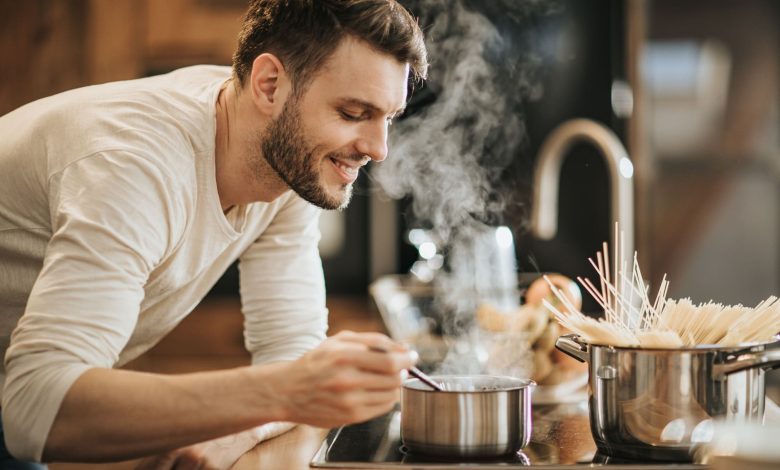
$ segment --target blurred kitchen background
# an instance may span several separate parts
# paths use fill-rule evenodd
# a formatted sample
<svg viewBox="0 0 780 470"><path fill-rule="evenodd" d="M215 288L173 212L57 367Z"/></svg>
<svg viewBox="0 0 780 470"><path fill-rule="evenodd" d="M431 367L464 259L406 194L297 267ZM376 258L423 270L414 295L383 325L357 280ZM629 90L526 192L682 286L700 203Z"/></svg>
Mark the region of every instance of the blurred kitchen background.
<svg viewBox="0 0 780 470"><path fill-rule="evenodd" d="M436 208L454 212L447 232L454 237L464 225L507 226L513 237L520 272L560 272L568 276L594 276L587 261L612 234L610 177L602 155L592 146L578 140L567 153L560 172L557 235L542 241L529 230L534 167L542 143L562 122L583 117L608 127L624 145L633 164L635 243L645 276L656 286L665 272L671 281L670 296L752 305L780 290L780 3L773 0L495 0L409 0L405 3L420 19L429 43L432 67L429 82L413 94L407 114L392 128L390 160L361 177L348 210L323 214L321 246L334 328L373 329L382 328L367 291L372 282L386 275L409 274L415 262L431 257L408 238L413 229L439 230L443 214ZM246 0L0 0L0 114L35 99L78 86L153 75L196 63L229 64ZM140 368L175 371L229 366L242 356L236 269L229 270L201 308L153 352L136 364ZM435 247L446 255L449 239ZM186 357L167 366L163 358ZM436 206L446 196L456 198L443 206ZM596 313L592 301L584 309Z"/></svg>

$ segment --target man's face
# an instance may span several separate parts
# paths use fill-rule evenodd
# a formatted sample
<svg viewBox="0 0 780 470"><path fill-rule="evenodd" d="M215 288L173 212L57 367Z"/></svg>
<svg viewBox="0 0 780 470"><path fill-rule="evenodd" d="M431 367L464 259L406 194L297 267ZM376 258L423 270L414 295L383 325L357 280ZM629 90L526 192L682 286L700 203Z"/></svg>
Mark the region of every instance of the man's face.
<svg viewBox="0 0 780 470"><path fill-rule="evenodd" d="M375 51L365 43L347 37L317 73L301 97L291 95L280 114L270 123L261 136L262 156L287 184L292 189L307 201L325 209L340 209L348 204L359 169L371 160L382 161L387 155L387 132L390 121L402 111L406 98L408 66L400 63L390 56Z"/></svg>

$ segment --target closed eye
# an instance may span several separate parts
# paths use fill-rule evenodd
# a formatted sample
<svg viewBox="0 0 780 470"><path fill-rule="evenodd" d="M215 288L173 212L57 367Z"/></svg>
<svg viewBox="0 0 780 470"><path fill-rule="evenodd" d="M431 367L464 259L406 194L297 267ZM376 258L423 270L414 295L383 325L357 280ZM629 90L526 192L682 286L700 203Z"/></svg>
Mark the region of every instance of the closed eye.
<svg viewBox="0 0 780 470"><path fill-rule="evenodd" d="M353 121L353 122L362 120L364 118L363 114L358 114L358 115L347 112L343 110L342 109L339 113L343 119L344 119L348 121Z"/></svg>

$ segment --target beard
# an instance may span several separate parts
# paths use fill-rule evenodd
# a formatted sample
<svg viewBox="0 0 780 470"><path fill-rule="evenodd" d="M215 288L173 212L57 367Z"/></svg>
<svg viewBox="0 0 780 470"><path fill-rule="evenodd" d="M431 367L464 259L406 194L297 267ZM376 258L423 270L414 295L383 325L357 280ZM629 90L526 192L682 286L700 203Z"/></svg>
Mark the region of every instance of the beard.
<svg viewBox="0 0 780 470"><path fill-rule="evenodd" d="M255 161L252 165L253 169L262 168L257 159L264 159L268 164L287 185L302 198L312 204L326 210L343 209L349 204L352 194L352 184L342 185L338 194L330 194L321 179L320 169L323 159L316 157L314 153L316 147L309 143L301 124L300 112L296 97L292 96L286 104L280 115L270 123L268 127L260 136L260 149L262 153L256 151L253 157ZM349 155L342 152L330 152L324 156L324 159L334 158L362 160L362 155Z"/></svg>

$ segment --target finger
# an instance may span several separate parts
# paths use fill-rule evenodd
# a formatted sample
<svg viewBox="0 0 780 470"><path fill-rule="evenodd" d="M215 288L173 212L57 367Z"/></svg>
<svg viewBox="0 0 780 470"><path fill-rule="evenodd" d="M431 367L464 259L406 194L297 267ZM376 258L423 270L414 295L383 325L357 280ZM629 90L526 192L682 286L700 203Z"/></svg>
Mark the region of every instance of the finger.
<svg viewBox="0 0 780 470"><path fill-rule="evenodd" d="M346 341L362 344L370 348L383 351L391 351L404 352L409 351L407 347L394 341L384 334L375 332L365 332L359 333L348 331L346 331L342 337L341 333L337 336Z"/></svg>
<svg viewBox="0 0 780 470"><path fill-rule="evenodd" d="M397 388L392 390L366 391L364 399L364 406L369 407L381 407L389 405L393 405L399 401L400 397L400 392Z"/></svg>
<svg viewBox="0 0 780 470"><path fill-rule="evenodd" d="M387 404L392 404L398 401L400 397L400 389L372 390L363 389L361 390L355 390L341 395L338 400L333 402L336 407L345 410L359 410L368 407L379 406Z"/></svg>
<svg viewBox="0 0 780 470"><path fill-rule="evenodd" d="M394 408L398 400L399 396L398 392L356 392L343 397L344 402L342 407L333 408L341 410L341 417L336 419L340 424L358 422L366 420L384 413Z"/></svg>
<svg viewBox="0 0 780 470"><path fill-rule="evenodd" d="M362 370L375 373L387 375L398 375L400 371L412 367L417 361L417 353L413 351L397 352L380 352L373 350L360 352L344 351L340 362L350 364Z"/></svg>
<svg viewBox="0 0 780 470"><path fill-rule="evenodd" d="M345 367L341 366L338 370L333 371L326 379L319 382L318 388L326 393L331 393L340 394L366 390L388 390L399 389L402 383L401 373L393 374L382 374L366 371L351 367Z"/></svg>

